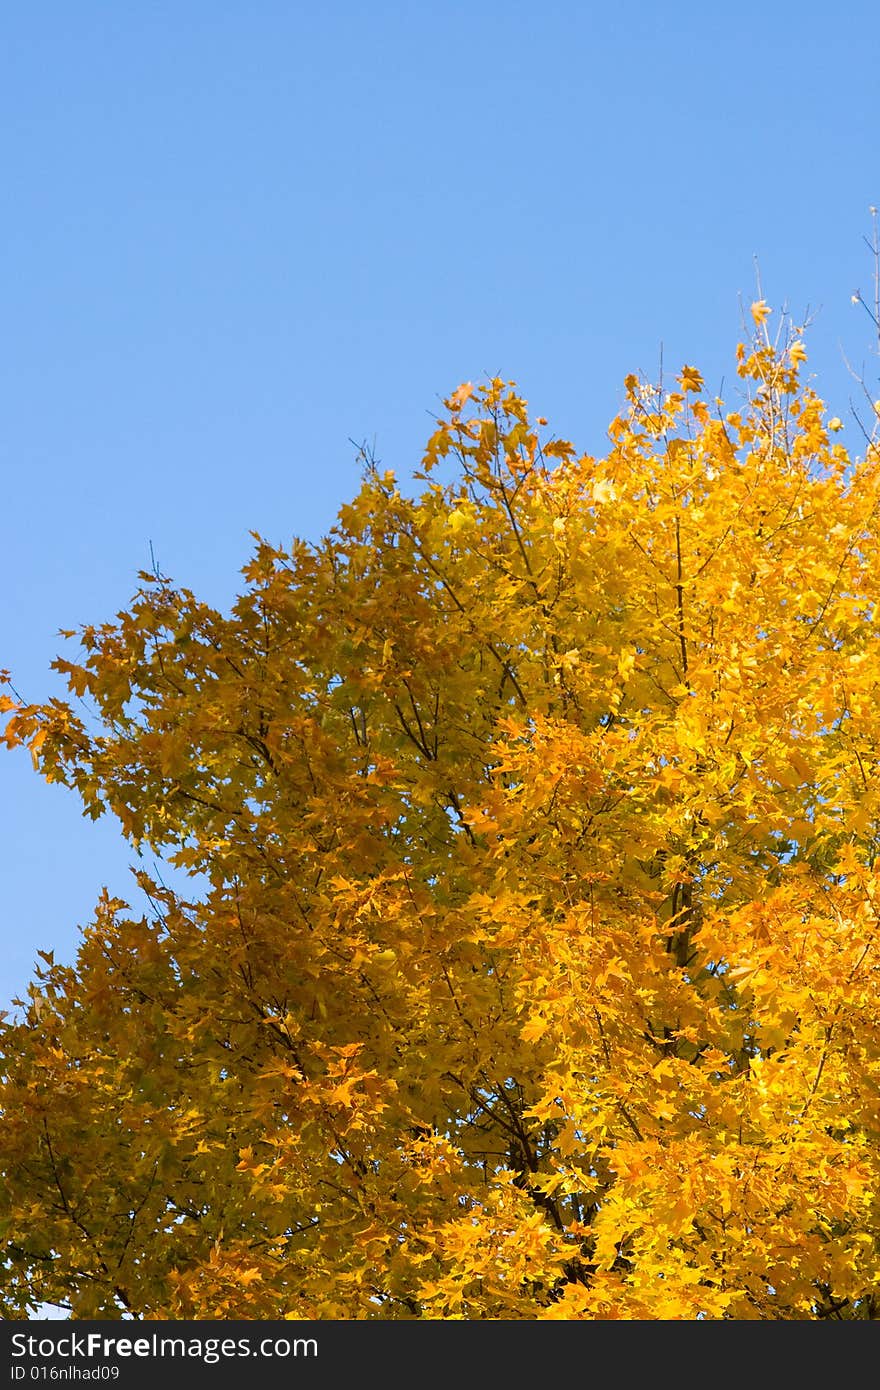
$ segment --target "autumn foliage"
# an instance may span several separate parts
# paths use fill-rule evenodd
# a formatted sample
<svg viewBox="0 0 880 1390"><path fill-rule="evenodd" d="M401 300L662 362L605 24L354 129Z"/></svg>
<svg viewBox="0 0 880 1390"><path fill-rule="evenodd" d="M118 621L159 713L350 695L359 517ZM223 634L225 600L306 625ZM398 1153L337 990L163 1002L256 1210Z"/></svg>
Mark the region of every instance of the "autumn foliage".
<svg viewBox="0 0 880 1390"><path fill-rule="evenodd" d="M123 901L102 899L72 968L46 958L17 1015L1 1028L0 1309L7 1317L49 1300L82 1318L814 1319L880 1317L880 869L876 865L880 816L880 452L870 441L854 459L803 374L801 338L771 344L757 304L755 341L739 350L736 400L709 399L694 367L662 391L631 377L603 459L588 457L529 421L524 401L502 380L455 392L429 441L414 496L376 467L320 545L257 543L242 595L226 617L159 574L146 574L128 612L79 634L80 660L57 662L76 700L32 705L6 698L8 744L29 746L43 776L76 788L89 815L113 812L131 843L193 873L191 901L141 873L152 910L135 921Z"/></svg>

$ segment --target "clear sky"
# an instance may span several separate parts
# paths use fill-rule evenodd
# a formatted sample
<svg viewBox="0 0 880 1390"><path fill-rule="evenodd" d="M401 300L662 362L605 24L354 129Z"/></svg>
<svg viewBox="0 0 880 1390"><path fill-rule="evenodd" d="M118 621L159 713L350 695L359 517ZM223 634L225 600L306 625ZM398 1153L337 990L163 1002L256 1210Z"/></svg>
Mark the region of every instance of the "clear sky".
<svg viewBox="0 0 880 1390"><path fill-rule="evenodd" d="M417 464L440 399L463 381L497 373L512 379L556 432L599 454L627 372L692 364L731 400L742 307L756 298L755 257L769 303L815 319L806 341L821 393L844 419L853 390L841 354L861 364L871 340L851 293L870 288L869 205L880 202L880 25L869 1L680 6L651 3L433 3L162 0L45 0L5 6L0 44L0 140L2 160L0 657L24 697L37 701L61 690L48 664L64 645L56 630L110 617L127 603L153 551L165 573L221 606L234 597L255 529L273 541L320 538L359 483L355 441L366 441L404 479ZM25 987L38 948L69 960L102 884L144 909L127 874L131 855L111 823L83 820L74 794L40 783L26 753L0 754L0 853L5 909L0 927L0 1004Z"/></svg>

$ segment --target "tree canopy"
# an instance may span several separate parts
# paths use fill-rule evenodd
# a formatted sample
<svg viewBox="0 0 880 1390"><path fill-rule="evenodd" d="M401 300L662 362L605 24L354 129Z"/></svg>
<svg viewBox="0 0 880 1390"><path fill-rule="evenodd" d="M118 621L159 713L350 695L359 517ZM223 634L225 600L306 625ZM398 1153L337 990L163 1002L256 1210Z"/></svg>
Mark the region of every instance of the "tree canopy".
<svg viewBox="0 0 880 1390"><path fill-rule="evenodd" d="M856 459L803 374L806 352L796 332L773 344L759 302L754 340L738 349L737 400L712 400L696 368L685 366L669 390L630 377L602 459L549 434L508 381L463 386L446 401L411 491L374 465L325 540L282 547L258 537L240 597L226 616L159 573L144 573L127 612L79 632L78 660L58 660L72 697L33 705L5 696L7 744L28 745L43 776L76 789L89 816L112 812L134 847L162 854L194 876L189 898L140 872L151 907L143 918L105 894L70 966L45 960L0 1036L0 1312L9 1317L50 1301L83 1318L807 1319L880 1317L880 867L880 451L869 435Z"/></svg>

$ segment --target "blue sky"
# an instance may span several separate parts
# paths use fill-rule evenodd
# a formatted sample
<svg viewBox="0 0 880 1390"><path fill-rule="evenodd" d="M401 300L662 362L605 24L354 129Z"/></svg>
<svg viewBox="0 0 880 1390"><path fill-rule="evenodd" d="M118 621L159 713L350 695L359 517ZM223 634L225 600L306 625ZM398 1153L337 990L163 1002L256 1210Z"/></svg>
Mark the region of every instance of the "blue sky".
<svg viewBox="0 0 880 1390"><path fill-rule="evenodd" d="M0 140L3 172L2 345L0 661L28 700L60 692L48 665L63 646L56 630L110 617L127 603L152 550L165 573L221 606L234 597L255 529L274 541L320 538L359 483L356 439L404 478L415 468L440 399L465 380L496 373L513 379L554 431L600 453L628 371L694 364L731 400L742 307L756 297L755 258L769 303L816 316L806 342L821 394L844 419L854 390L842 354L873 371L867 320L850 303L854 289L870 290L869 205L880 201L880 32L873 3L672 7L635 0L624 8L588 3L228 3L44 3L6 7L0 49ZM42 784L23 753L0 755L0 855L6 909L0 931L0 1003L25 987L38 948L69 960L102 884L144 908L127 875L131 854L110 823L83 820L73 793Z"/></svg>

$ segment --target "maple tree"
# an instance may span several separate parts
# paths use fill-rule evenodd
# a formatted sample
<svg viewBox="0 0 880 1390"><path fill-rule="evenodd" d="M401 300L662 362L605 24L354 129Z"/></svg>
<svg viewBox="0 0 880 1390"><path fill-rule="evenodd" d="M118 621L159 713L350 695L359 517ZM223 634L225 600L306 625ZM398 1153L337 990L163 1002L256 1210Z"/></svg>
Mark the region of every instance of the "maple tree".
<svg viewBox="0 0 880 1390"><path fill-rule="evenodd" d="M42 775L77 789L88 815L113 812L133 845L163 854L194 876L191 900L140 872L152 909L141 919L105 895L70 967L46 955L17 1017L1 1025L0 1310L9 1317L50 1301L81 1317L205 1318L795 1319L880 1317L880 865L880 625L880 452L874 438L854 460L803 374L801 336L770 342L761 301L753 341L738 351L741 402L735 410L707 397L697 369L685 367L670 392L627 377L627 406L610 427L608 456L595 460L532 423L512 384L497 379L451 395L428 445L414 498L375 466L322 543L281 548L258 538L243 592L227 617L161 575L146 573L128 612L80 632L81 659L57 661L79 703L5 701L7 743L29 746Z"/></svg>

